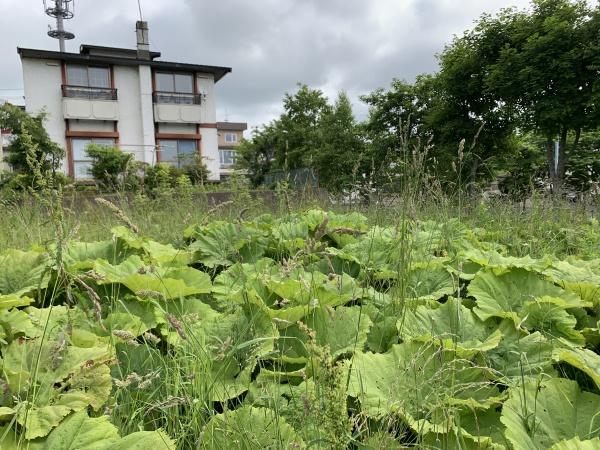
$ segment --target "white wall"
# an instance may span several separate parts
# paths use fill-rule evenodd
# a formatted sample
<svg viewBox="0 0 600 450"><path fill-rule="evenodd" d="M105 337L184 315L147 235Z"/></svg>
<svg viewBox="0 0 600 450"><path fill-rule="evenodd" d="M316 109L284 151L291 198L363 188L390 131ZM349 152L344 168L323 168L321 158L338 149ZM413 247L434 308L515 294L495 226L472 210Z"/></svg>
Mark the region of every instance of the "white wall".
<svg viewBox="0 0 600 450"><path fill-rule="evenodd" d="M105 132L114 132L114 123L110 121L88 120L76 119L69 119L69 127L71 131L82 131Z"/></svg>
<svg viewBox="0 0 600 450"><path fill-rule="evenodd" d="M154 147L145 148L141 116L141 100L139 74L137 67L120 66L114 66L115 87L117 91L119 110L119 120L118 124L119 138L119 146L122 151L134 154L136 159L141 161L145 161L146 153L152 154ZM151 155L148 162L151 163L153 158Z"/></svg>
<svg viewBox="0 0 600 450"><path fill-rule="evenodd" d="M157 133L167 133L196 134L196 125L194 124L165 123L159 123Z"/></svg>
<svg viewBox="0 0 600 450"><path fill-rule="evenodd" d="M211 173L209 179L213 181L218 181L220 178L220 164L218 148L218 137L216 128L205 128L201 127L200 132L202 137L201 144L201 154L204 162Z"/></svg>
<svg viewBox="0 0 600 450"><path fill-rule="evenodd" d="M201 149L203 160L211 173L210 180L217 181L220 179L220 164L218 146L218 136L216 128L207 128L201 127L200 132L202 136ZM212 124L216 124L216 102L214 84L214 76L210 74L197 74L197 89L200 94L203 94L202 105L202 111L203 123Z"/></svg>
<svg viewBox="0 0 600 450"><path fill-rule="evenodd" d="M214 84L214 76L210 74L197 74L197 87L198 93L203 94L201 106L202 111L201 115L203 123L216 123L216 104Z"/></svg>
<svg viewBox="0 0 600 450"><path fill-rule="evenodd" d="M62 82L61 63L58 61L22 58L24 89L26 101L26 111L33 114L36 114L45 109L47 113L47 118L45 126L50 138L62 147L66 149L66 144L65 133L66 129L62 106L62 93L61 88ZM63 165L63 171L66 171L66 159Z"/></svg>
<svg viewBox="0 0 600 450"><path fill-rule="evenodd" d="M142 140L140 144L143 145L144 153L144 158L137 158L151 165L156 164L156 146L154 124L154 112L152 96L153 92L151 67L147 66L141 65L137 67L138 73L139 91L138 100L140 107L140 113L139 118L141 126L141 132Z"/></svg>

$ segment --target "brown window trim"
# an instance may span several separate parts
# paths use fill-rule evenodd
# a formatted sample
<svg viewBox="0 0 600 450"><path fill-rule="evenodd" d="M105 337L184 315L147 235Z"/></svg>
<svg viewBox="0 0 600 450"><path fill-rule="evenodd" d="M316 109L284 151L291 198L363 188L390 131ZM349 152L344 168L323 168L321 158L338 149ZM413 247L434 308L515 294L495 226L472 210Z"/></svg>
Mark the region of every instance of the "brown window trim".
<svg viewBox="0 0 600 450"><path fill-rule="evenodd" d="M155 133L155 139L160 140L160 139L169 140L201 140L202 138L201 134L196 134L174 133Z"/></svg>
<svg viewBox="0 0 600 450"><path fill-rule="evenodd" d="M69 124L67 119L66 124L66 148L67 156L68 176L75 180L74 169L73 146L72 139L83 138L93 139L96 138L113 138L115 141L115 146L119 146L119 133L115 132L71 131L69 129Z"/></svg>
<svg viewBox="0 0 600 450"><path fill-rule="evenodd" d="M119 131L76 131L66 130L66 138L110 138L119 139Z"/></svg>
<svg viewBox="0 0 600 450"><path fill-rule="evenodd" d="M67 63L66 61L62 61L62 71L63 84L78 87L92 87L88 85L70 85L68 78L68 73L67 69L69 64L73 66L80 66L88 68L99 68L108 69L109 73L109 84L110 88L114 89L114 66L110 64L87 64L83 62L81 63Z"/></svg>
<svg viewBox="0 0 600 450"><path fill-rule="evenodd" d="M161 140L196 140L196 151L201 157L202 153L201 147L202 143L202 138L200 134L191 134L169 133L155 133L156 149L160 150L160 144ZM156 154L156 163L161 163L160 155L160 151L157 151Z"/></svg>

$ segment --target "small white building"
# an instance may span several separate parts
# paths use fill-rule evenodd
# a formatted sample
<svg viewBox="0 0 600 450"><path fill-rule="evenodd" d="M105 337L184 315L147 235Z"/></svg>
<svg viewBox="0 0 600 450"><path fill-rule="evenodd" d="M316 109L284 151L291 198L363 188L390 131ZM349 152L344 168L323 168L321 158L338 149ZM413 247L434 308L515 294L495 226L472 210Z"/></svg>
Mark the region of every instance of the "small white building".
<svg viewBox="0 0 600 450"><path fill-rule="evenodd" d="M177 166L185 165L198 151L211 173L210 180L219 181L220 165L214 84L230 72L232 68L161 61L159 53L149 51L148 28L146 22L140 21L136 23L137 37L137 50L87 45L81 45L79 53L74 53L18 48L23 70L26 110L33 114L45 109L48 117L45 125L51 139L66 149L67 156L63 166L63 171L77 180L89 179L90 160L84 149L90 142L118 146L122 151L134 154L137 160L153 165L158 162L164 162Z"/></svg>

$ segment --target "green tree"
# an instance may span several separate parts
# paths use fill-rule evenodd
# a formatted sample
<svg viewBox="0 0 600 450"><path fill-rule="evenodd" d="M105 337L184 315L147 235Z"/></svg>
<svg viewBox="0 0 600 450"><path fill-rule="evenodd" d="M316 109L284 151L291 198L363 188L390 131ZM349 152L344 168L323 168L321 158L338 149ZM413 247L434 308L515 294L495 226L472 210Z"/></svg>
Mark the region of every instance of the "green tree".
<svg viewBox="0 0 600 450"><path fill-rule="evenodd" d="M304 84L299 84L296 94L286 93L283 100L284 111L277 123L277 135L276 158L279 167L285 170L312 167L312 162L321 146L319 126L324 114L328 113L331 108L322 91L313 89Z"/></svg>
<svg viewBox="0 0 600 450"><path fill-rule="evenodd" d="M137 174L139 167L135 162L133 154L123 152L119 149L111 146L91 144L86 147L86 152L92 161L90 172L101 189L108 191L129 190L138 187L140 183Z"/></svg>
<svg viewBox="0 0 600 450"><path fill-rule="evenodd" d="M590 9L585 1L553 0L533 0L530 12L507 10L495 18L484 17L473 33L484 41L491 36L502 36L497 42L502 46L497 58L486 62L485 92L489 92L501 104L510 105L519 119L522 127L545 137L548 171L554 190L558 192L562 188L569 158L578 152L581 134L584 130L597 127L599 110L596 106L598 83L600 21L597 11ZM556 138L560 142L557 162L555 158L553 142Z"/></svg>
<svg viewBox="0 0 600 450"><path fill-rule="evenodd" d="M318 125L319 134L318 139L320 143L318 151L313 157L312 166L318 177L319 185L335 193L339 193L349 189L359 181L363 172L366 160L364 152L364 142L352 111L352 105L346 93L340 92L333 107L324 112Z"/></svg>
<svg viewBox="0 0 600 450"><path fill-rule="evenodd" d="M253 186L258 186L264 183L267 174L277 167L275 159L277 145L279 141L278 132L278 120L266 125L259 129L254 129L250 139L243 139L237 147L237 155L235 167L245 172L249 178Z"/></svg>
<svg viewBox="0 0 600 450"><path fill-rule="evenodd" d="M8 155L5 160L10 164L14 171L29 177L33 176L31 165L28 161L28 152L35 148L35 159L39 164L39 168L42 173L55 173L61 165L65 152L61 147L50 139L44 127L44 122L47 115L43 112L33 116L16 106L7 103L0 106L0 128L9 129L15 138L8 147Z"/></svg>

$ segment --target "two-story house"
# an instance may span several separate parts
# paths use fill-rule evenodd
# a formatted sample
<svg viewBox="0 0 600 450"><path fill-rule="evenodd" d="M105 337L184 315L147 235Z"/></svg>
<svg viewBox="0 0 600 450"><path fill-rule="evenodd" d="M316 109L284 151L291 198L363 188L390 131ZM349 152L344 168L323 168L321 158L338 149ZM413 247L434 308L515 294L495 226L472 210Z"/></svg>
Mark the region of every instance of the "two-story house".
<svg viewBox="0 0 600 450"><path fill-rule="evenodd" d="M210 179L218 182L220 174L220 160L216 119L215 84L229 72L232 68L161 61L160 53L149 50L148 27L146 22L137 21L137 49L126 49L81 44L80 53L74 53L18 48L23 70L26 111L33 113L45 109L48 115L46 127L50 137L68 151L62 169L76 180L89 179L90 160L85 151L87 145L93 143L118 146L122 151L134 154L137 160L153 165L158 162L165 162L179 167L188 163L197 152L201 155L211 174Z"/></svg>
<svg viewBox="0 0 600 450"><path fill-rule="evenodd" d="M225 178L231 175L235 163L236 155L236 148L243 138L243 133L247 128L247 123L231 122L217 122L218 142L220 161L220 168L221 178Z"/></svg>

